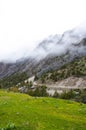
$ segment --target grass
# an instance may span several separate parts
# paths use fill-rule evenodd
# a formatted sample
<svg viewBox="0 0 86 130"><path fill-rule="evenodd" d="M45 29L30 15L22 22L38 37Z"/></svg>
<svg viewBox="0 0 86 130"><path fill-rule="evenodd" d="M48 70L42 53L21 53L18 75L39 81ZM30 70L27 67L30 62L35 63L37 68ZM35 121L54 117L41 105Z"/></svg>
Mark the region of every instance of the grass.
<svg viewBox="0 0 86 130"><path fill-rule="evenodd" d="M77 103L72 101L58 99L50 98L34 98L24 94L20 94L16 93L8 92L0 90L0 130L86 130L86 105L84 104ZM11 128L10 127L12 125L16 127ZM9 127L9 128L7 128L8 124L10 124Z"/></svg>

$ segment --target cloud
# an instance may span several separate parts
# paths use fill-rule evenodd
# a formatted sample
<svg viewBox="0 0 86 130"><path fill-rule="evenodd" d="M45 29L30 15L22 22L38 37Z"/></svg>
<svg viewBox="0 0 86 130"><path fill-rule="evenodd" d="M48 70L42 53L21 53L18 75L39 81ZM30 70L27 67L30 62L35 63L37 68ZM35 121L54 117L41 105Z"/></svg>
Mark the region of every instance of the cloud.
<svg viewBox="0 0 86 130"><path fill-rule="evenodd" d="M86 20L86 9L85 4L86 6L86 0L63 0L65 1L61 0L29 0L0 0L0 60L10 60L15 61L15 60L25 56L29 55L30 52L37 46L38 42L35 42L42 39L51 34L61 34L66 30L74 28L76 26L82 22ZM50 47L54 49L52 46Z"/></svg>
<svg viewBox="0 0 86 130"><path fill-rule="evenodd" d="M41 59L46 58L44 57L54 55L59 56L64 54L69 50L72 55L77 54L85 54L86 56L86 47L82 45L82 46L77 45L83 40L81 39L86 38L86 32L85 28L84 31L82 26L77 26L79 27L72 29L74 30L70 30L65 32L61 35L60 36L58 35L52 36L47 38L40 42L40 43L36 49L31 53L31 57L36 59L38 61Z"/></svg>

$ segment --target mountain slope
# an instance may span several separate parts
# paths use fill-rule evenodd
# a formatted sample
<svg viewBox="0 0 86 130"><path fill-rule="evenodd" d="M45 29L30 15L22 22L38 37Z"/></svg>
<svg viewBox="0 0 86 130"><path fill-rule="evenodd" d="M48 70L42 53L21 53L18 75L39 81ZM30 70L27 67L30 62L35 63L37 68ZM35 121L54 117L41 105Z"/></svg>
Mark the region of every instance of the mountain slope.
<svg viewBox="0 0 86 130"><path fill-rule="evenodd" d="M0 78L6 77L17 72L21 73L23 72L27 72L28 76L33 76L31 75L37 74L37 76L41 76L42 74L43 73L48 71L57 69L66 64L74 60L75 58L80 57L86 56L86 33L77 33L77 29L69 31L68 31L63 34L64 35L59 35L51 36L44 40L40 43L39 44L35 50L25 59L17 61L14 63L0 63Z"/></svg>
<svg viewBox="0 0 86 130"><path fill-rule="evenodd" d="M54 81L56 81L64 79L72 76L77 77L81 77L86 76L86 57L82 57L84 58L78 58L71 62L62 66L60 69L54 70L49 71L51 72L45 73L43 74L45 75L42 75L41 79L44 78L45 78L45 82L48 78L48 81L50 79Z"/></svg>

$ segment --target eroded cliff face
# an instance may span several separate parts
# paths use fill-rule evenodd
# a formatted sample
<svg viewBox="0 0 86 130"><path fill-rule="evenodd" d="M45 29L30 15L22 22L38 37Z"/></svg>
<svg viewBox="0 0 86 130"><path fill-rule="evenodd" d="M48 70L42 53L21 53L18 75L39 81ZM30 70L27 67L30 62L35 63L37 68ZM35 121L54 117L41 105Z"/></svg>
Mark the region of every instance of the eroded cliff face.
<svg viewBox="0 0 86 130"><path fill-rule="evenodd" d="M56 92L60 93L67 92L73 90L85 90L86 88L86 77L69 77L69 78L59 81L55 83L56 82L51 82L48 84L49 83L46 84L47 88L47 92L51 95L54 96L52 95Z"/></svg>

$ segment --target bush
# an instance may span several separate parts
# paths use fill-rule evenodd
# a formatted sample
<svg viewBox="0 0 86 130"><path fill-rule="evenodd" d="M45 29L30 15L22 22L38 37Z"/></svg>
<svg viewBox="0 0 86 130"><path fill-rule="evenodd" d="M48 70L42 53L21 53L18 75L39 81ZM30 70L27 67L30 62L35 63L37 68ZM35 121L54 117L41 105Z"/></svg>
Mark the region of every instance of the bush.
<svg viewBox="0 0 86 130"><path fill-rule="evenodd" d="M59 96L58 92L56 90L53 96L54 98L58 98Z"/></svg>
<svg viewBox="0 0 86 130"><path fill-rule="evenodd" d="M35 90L29 90L28 94L32 96L44 97L48 96L48 95L46 91L46 87L47 88L44 84L43 86L37 86Z"/></svg>
<svg viewBox="0 0 86 130"><path fill-rule="evenodd" d="M38 80L38 76L36 74L35 77L34 81L35 79L35 81Z"/></svg>
<svg viewBox="0 0 86 130"><path fill-rule="evenodd" d="M65 99L71 99L75 97L75 94L73 90L70 90L72 91L62 93L60 96L60 98Z"/></svg>
<svg viewBox="0 0 86 130"><path fill-rule="evenodd" d="M86 90L82 90L84 91L80 91L78 95L75 97L75 101L85 103L86 105Z"/></svg>

